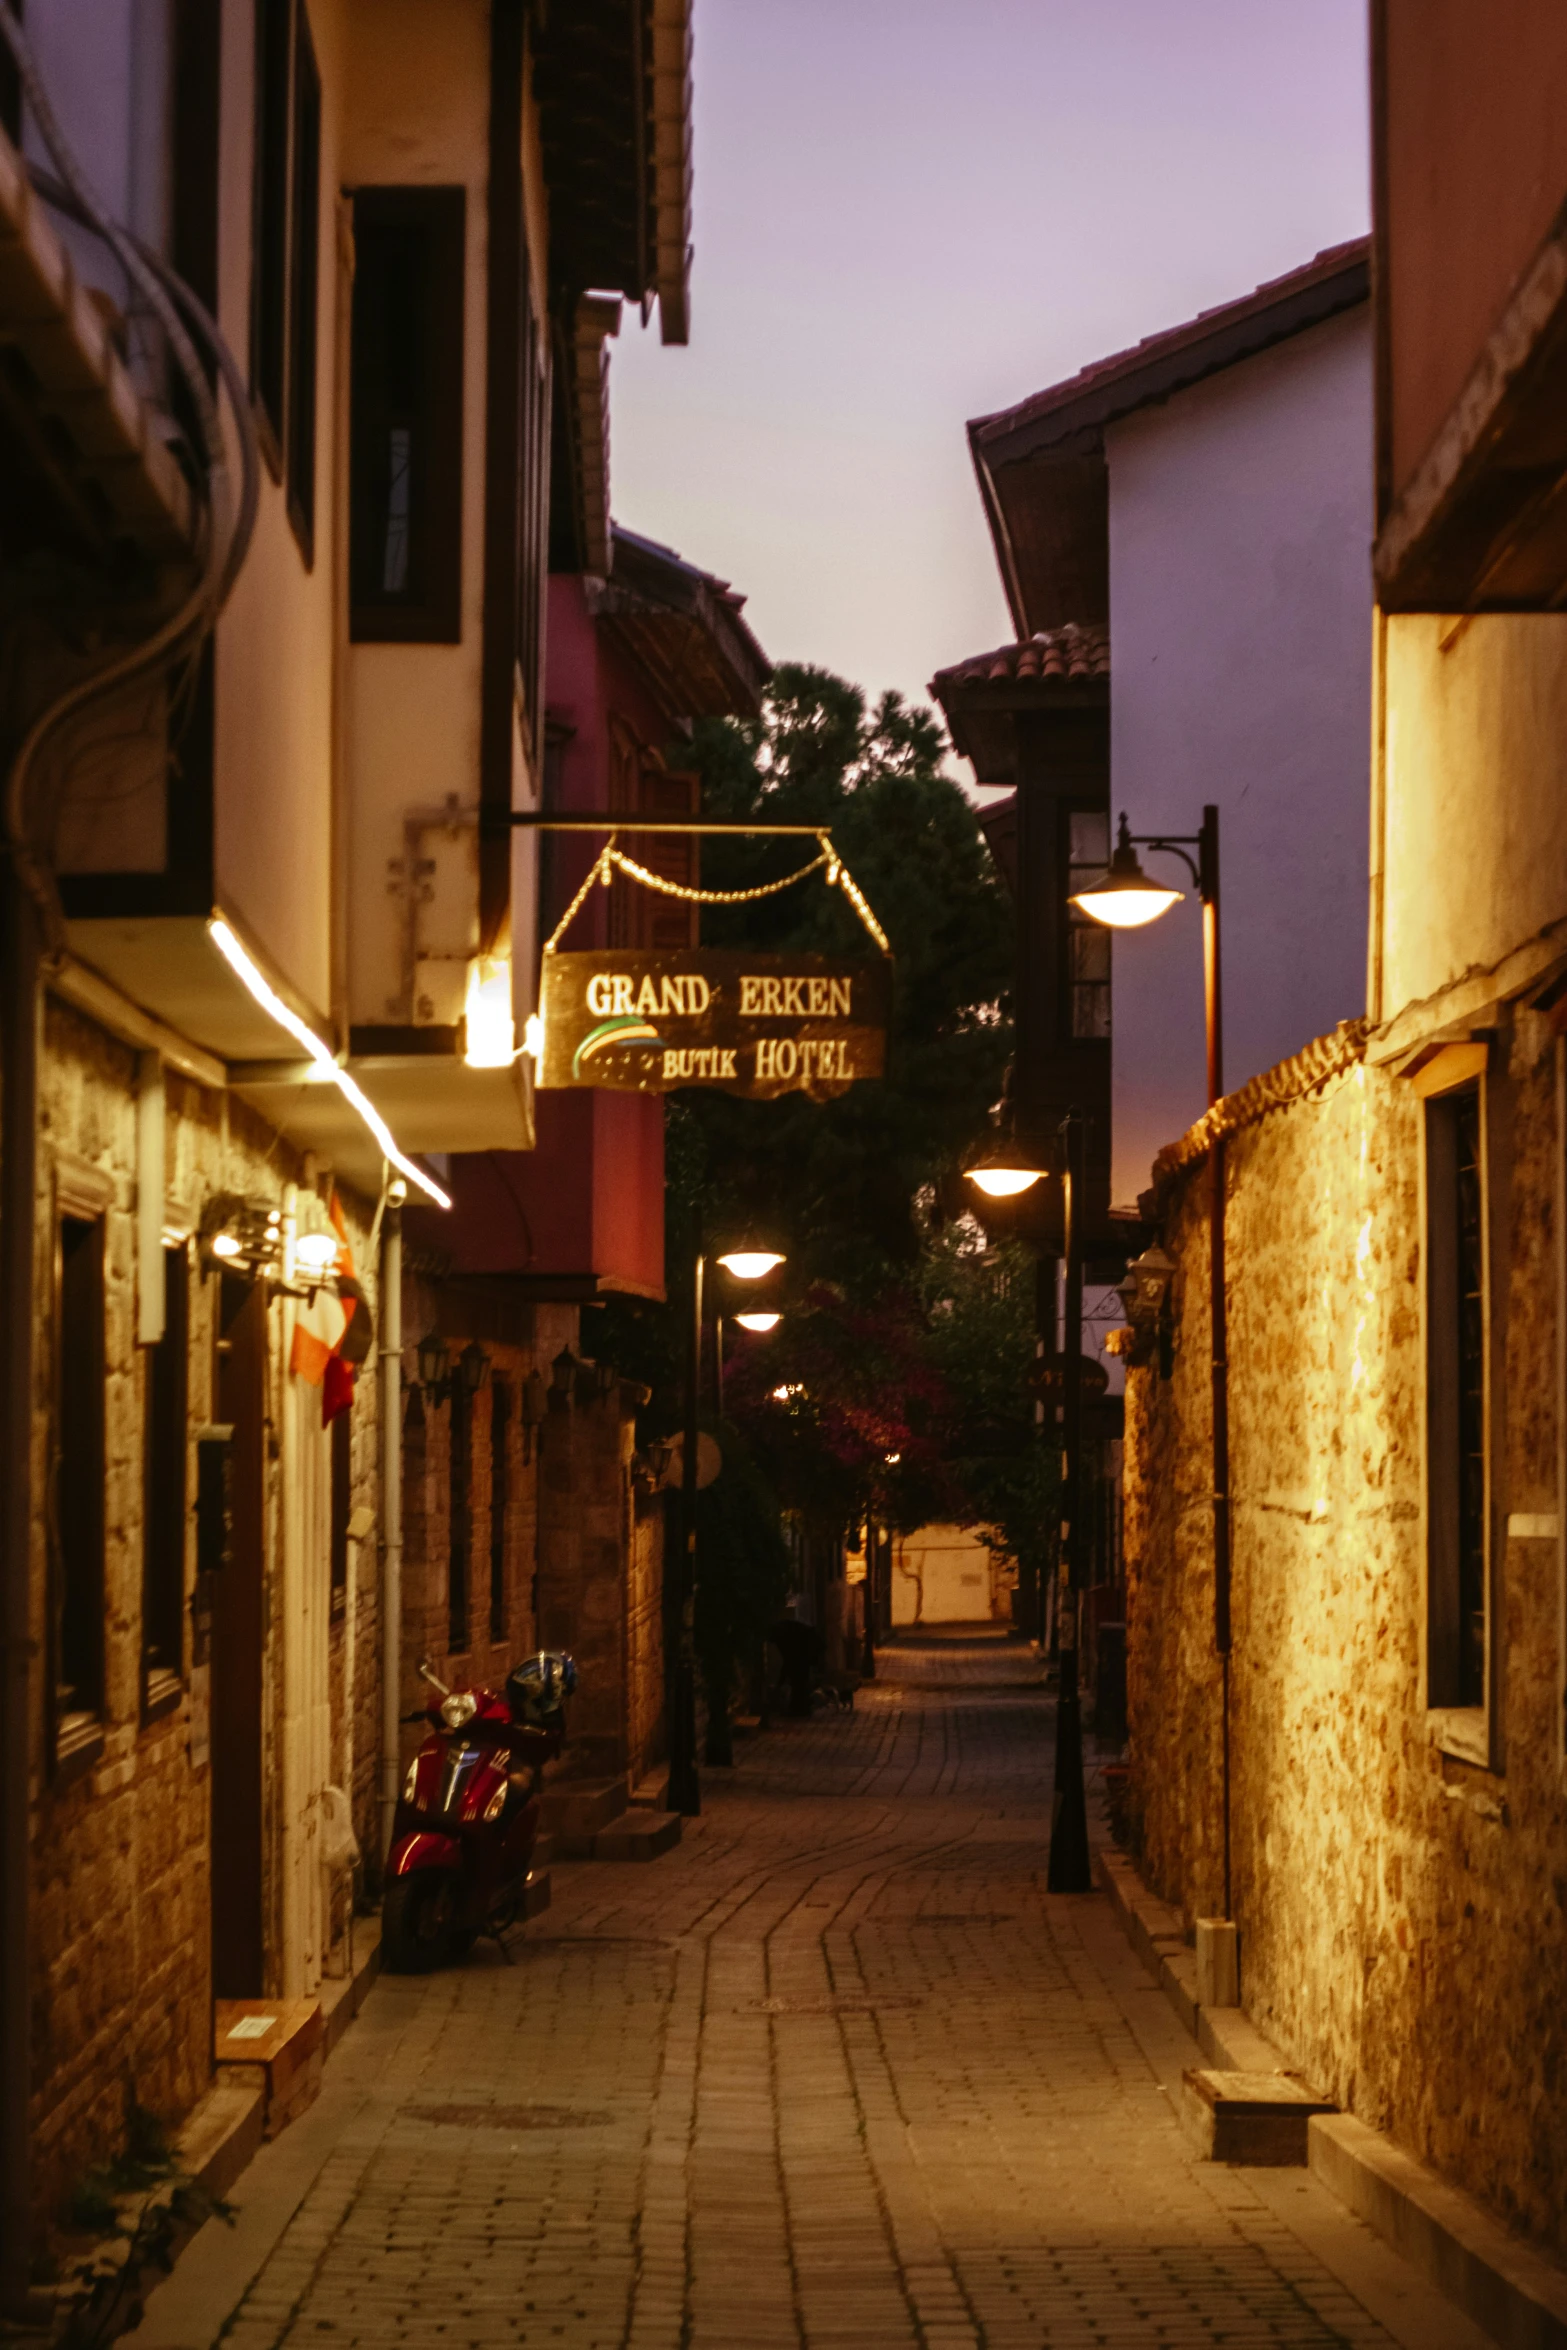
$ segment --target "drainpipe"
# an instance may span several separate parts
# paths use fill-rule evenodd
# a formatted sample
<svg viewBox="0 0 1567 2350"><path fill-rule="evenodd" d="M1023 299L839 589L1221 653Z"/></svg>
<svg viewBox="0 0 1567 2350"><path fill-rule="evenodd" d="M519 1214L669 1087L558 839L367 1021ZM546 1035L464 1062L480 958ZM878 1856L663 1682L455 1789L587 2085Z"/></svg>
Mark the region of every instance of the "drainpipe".
<svg viewBox="0 0 1567 2350"><path fill-rule="evenodd" d="M1212 1522L1214 1557L1214 1638L1221 1666L1221 1786L1223 1916L1233 1919L1231 1820L1231 1621L1232 1523L1229 1450L1225 1137L1215 1132L1210 1148L1210 1299L1212 1455ZM1215 804L1204 807L1199 853L1203 924L1207 1082L1210 1113L1222 1100L1224 1094L1220 901L1219 812Z"/></svg>
<svg viewBox="0 0 1567 2350"><path fill-rule="evenodd" d="M0 1619L0 1947L0 2313L19 2320L27 2315L30 2284L30 1871L29 1867L30 1695L34 1649L30 1616L32 1582L35 1182L40 947L36 910L13 864L4 874L4 935L0 947L0 1322L0 1457L7 1463L0 1509L0 1576L4 1583Z"/></svg>
<svg viewBox="0 0 1567 2350"><path fill-rule="evenodd" d="M401 1208L407 1185L396 1179L389 1185L383 1222L380 1279L381 1468L382 1632L381 1828L379 1859L383 1864L390 1847L401 1778L402 1447L401 1442L402 1393L401 1332L402 1252Z"/></svg>

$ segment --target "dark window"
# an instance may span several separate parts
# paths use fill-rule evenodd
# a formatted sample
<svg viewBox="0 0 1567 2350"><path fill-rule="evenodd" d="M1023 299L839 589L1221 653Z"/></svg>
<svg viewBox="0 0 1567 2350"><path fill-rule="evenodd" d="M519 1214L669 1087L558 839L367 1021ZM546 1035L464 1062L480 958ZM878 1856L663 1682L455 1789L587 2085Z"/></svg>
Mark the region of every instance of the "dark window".
<svg viewBox="0 0 1567 2350"><path fill-rule="evenodd" d="M450 1403L448 1615L448 1653L464 1653L469 1645L469 1577L472 1402L468 1392L459 1382L455 1384Z"/></svg>
<svg viewBox="0 0 1567 2350"><path fill-rule="evenodd" d="M539 331L532 298L530 266L525 238L521 255L520 326L519 532L517 613L518 621L517 663L530 750L536 760L541 750L544 596L548 567L551 396L549 338Z"/></svg>
<svg viewBox="0 0 1567 2350"><path fill-rule="evenodd" d="M342 1411L331 1422L330 1569L331 1612L339 1615L346 1606L348 1574L349 1528L352 1511L352 1411Z"/></svg>
<svg viewBox="0 0 1567 2350"><path fill-rule="evenodd" d="M358 190L354 200L355 258L351 384L351 632L355 641L458 642L461 634L462 354L464 284L464 192L461 188L377 189Z"/></svg>
<svg viewBox="0 0 1567 2350"><path fill-rule="evenodd" d="M1480 1088L1471 1085L1427 1103L1429 1557L1428 1624L1429 1702L1437 1706L1479 1707L1485 1704L1488 1534L1485 1209Z"/></svg>
<svg viewBox="0 0 1567 2350"><path fill-rule="evenodd" d="M219 101L221 64L221 11L208 0L177 0L174 18L173 90L173 144L171 162L171 256L175 269L212 313L217 310Z"/></svg>
<svg viewBox="0 0 1567 2350"><path fill-rule="evenodd" d="M144 1446L143 1667L144 1687L159 1675L179 1675L183 1668L185 1549L187 1502L187 1391L189 1275L186 1249L182 1245L164 1251L164 1334L147 1352Z"/></svg>
<svg viewBox="0 0 1567 2350"><path fill-rule="evenodd" d="M288 240L288 146L290 115L290 58L293 0L255 0L256 55L252 251L251 389L263 421L270 430L273 457L279 458L283 444Z"/></svg>
<svg viewBox="0 0 1567 2350"><path fill-rule="evenodd" d="M1070 1035L1074 1038L1108 1038L1111 1033L1111 931L1069 903L1067 929ZM1105 871L1110 859L1109 816L1103 811L1072 810L1065 816L1068 830L1068 899Z"/></svg>
<svg viewBox="0 0 1567 2350"><path fill-rule="evenodd" d="M58 1546L59 1631L58 1716L101 1713L104 1693L105 1361L104 1227L102 1219L60 1219L58 1427L54 1504Z"/></svg>
<svg viewBox="0 0 1567 2350"><path fill-rule="evenodd" d="M0 42L0 125L15 143L20 143L22 107L20 80L8 48ZM14 12L19 21L24 17L25 0L13 0Z"/></svg>
<svg viewBox="0 0 1567 2350"><path fill-rule="evenodd" d="M321 86L307 14L301 0L296 17L293 112L293 187L290 250L287 470L289 516L308 568L313 563L316 462L316 413Z"/></svg>
<svg viewBox="0 0 1567 2350"><path fill-rule="evenodd" d="M489 1627L492 1642L499 1644L507 1638L506 1569L510 1491L509 1454L512 1390L505 1382L491 1380L490 1563Z"/></svg>

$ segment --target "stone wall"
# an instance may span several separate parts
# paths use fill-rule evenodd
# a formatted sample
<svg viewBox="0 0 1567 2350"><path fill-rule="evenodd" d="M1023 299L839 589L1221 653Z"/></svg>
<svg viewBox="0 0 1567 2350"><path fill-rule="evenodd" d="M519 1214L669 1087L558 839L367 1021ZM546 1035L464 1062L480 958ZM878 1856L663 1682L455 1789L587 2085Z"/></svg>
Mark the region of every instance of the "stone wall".
<svg viewBox="0 0 1567 2350"><path fill-rule="evenodd" d="M40 2217L52 2217L81 2176L117 2151L132 2101L174 2124L194 2106L211 2078L210 1726L192 1512L187 1511L182 1672L149 1708L143 1687L144 1449L148 1357L136 1340L136 1054L52 996L45 1004L40 1067L34 1492L48 1494L55 1413L55 1241L58 1183L99 1188L105 1241L105 1392L104 1697L99 1738L63 1762L55 1757L42 1672L34 1680L34 2068L35 2190ZM231 1097L207 1091L165 1072L165 1208L174 1229L194 1229L207 1197L224 1189L277 1194L305 1170L268 1126ZM377 1553L372 1539L354 1562L357 1643L351 1666L340 1626L331 1651L337 1719L332 1768L348 1771L346 1720L358 1724L353 1763L363 1837L365 1724L375 1722ZM275 1692L283 1633L269 1510L265 1741L269 1794L264 1865L270 1972L283 1973L279 1721ZM191 1272L187 1434L214 1416L215 1284ZM41 1657L52 1654L50 1510L39 1505L32 1563L33 1629ZM372 1386L362 1389L355 1410L353 1499L374 1506L377 1444ZM342 1199L363 1276L369 1209L346 1192ZM275 1359L267 1373L274 1398L286 1373ZM188 1453L187 1501L194 1500L194 1457Z"/></svg>
<svg viewBox="0 0 1567 2350"><path fill-rule="evenodd" d="M1557 1499L1557 1055L1544 1018L1524 1012L1493 1046L1490 1076L1496 1666L1501 1768L1489 1771L1443 1753L1423 1695L1425 1581L1420 1103L1409 1081L1357 1064L1287 1105L1260 1109L1227 1140L1227 1237L1234 1599L1231 1712L1233 1879L1245 2005L1310 2079L1531 2233L1566 2252L1567 2038L1567 1802L1564 1798L1559 1543L1506 1537L1509 1514L1554 1512ZM1191 1916L1222 1911L1221 1678L1213 1640L1208 1159L1192 1156L1161 1184L1164 1244L1178 1266L1173 1376L1151 1361L1129 1369L1125 1474L1133 1820L1150 1882Z"/></svg>

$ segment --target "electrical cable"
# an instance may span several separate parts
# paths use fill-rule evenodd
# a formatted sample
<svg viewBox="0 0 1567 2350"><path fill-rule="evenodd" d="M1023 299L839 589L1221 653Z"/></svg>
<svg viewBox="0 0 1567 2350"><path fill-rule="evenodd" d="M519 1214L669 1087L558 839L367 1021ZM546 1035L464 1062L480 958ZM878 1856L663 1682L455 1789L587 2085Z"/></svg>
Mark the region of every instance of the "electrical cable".
<svg viewBox="0 0 1567 2350"><path fill-rule="evenodd" d="M67 688L33 720L13 758L5 782L3 818L6 844L16 873L37 911L46 952L54 960L65 951L64 921L54 874L33 838L29 794L38 754L62 725L84 706L183 652L194 654L213 627L244 558L258 498L253 425L239 372L217 328L193 294L114 221L97 199L61 129L39 69L10 1L0 0L0 37L11 54L26 103L57 170L63 210L106 242L162 327L191 400L201 441L204 476L197 546L200 574L195 586L175 613L142 642ZM238 511L231 516L228 473L221 424L204 369L187 331L185 318L191 318L214 358L233 408L246 478ZM58 200L43 186L45 201Z"/></svg>

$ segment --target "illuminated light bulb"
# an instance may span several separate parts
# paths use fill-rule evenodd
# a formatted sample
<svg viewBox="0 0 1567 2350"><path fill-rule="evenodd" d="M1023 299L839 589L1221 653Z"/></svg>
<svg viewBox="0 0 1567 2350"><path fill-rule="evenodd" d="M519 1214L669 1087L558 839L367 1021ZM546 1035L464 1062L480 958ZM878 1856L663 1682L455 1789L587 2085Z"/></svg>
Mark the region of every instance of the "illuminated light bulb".
<svg viewBox="0 0 1567 2350"><path fill-rule="evenodd" d="M323 1275L332 1270L338 1258L340 1243L333 1233L309 1232L300 1235L295 1241L295 1256L299 1263L307 1272Z"/></svg>
<svg viewBox="0 0 1567 2350"><path fill-rule="evenodd" d="M478 1068L509 1067L516 1057L516 1037L513 1013L510 961L502 958L477 957L468 966L465 1012L466 1034L465 1059L468 1066Z"/></svg>
<svg viewBox="0 0 1567 2350"><path fill-rule="evenodd" d="M227 1260L238 1259L242 1253L242 1244L236 1236L226 1231L219 1231L211 1240L211 1251L214 1256Z"/></svg>
<svg viewBox="0 0 1567 2350"><path fill-rule="evenodd" d="M753 1332L766 1333L774 1329L782 1318L778 1312L745 1312L736 1314L731 1318L742 1327Z"/></svg>
<svg viewBox="0 0 1567 2350"><path fill-rule="evenodd" d="M1015 1196L1025 1191L1043 1178L1043 1170L993 1166L967 1170L967 1178L990 1197L1001 1198Z"/></svg>
<svg viewBox="0 0 1567 2350"><path fill-rule="evenodd" d="M1093 919L1109 927L1130 929L1143 926L1156 919L1184 897L1184 892L1163 888L1150 882L1141 888L1091 889L1075 894L1071 902L1080 907Z"/></svg>
<svg viewBox="0 0 1567 2350"><path fill-rule="evenodd" d="M1112 928L1127 929L1144 926L1181 901L1186 893L1159 885L1143 873L1124 813L1120 820L1118 840L1107 871L1085 889L1073 894L1070 901L1095 921Z"/></svg>
<svg viewBox="0 0 1567 2350"><path fill-rule="evenodd" d="M753 1280L761 1278L786 1261L782 1253L759 1250L751 1251L740 1250L727 1253L718 1257L717 1261L738 1279Z"/></svg>

